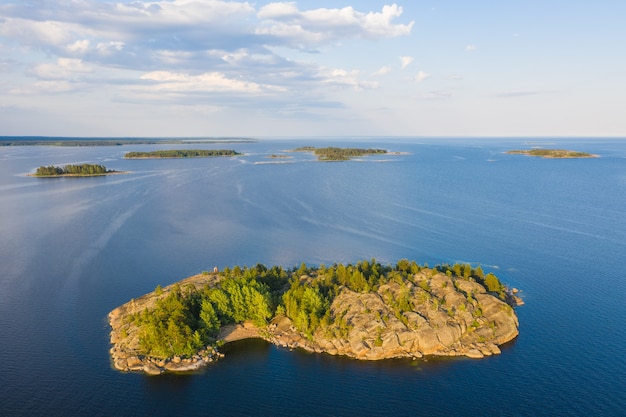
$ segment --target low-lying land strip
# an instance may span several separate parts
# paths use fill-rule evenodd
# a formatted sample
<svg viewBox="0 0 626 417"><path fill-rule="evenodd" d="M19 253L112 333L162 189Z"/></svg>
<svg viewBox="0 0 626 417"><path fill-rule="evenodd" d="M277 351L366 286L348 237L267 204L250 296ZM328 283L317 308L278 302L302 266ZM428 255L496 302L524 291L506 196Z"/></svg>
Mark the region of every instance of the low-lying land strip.
<svg viewBox="0 0 626 417"><path fill-rule="evenodd" d="M142 152L127 152L124 157L127 159L149 159L172 158L202 158L207 157L230 156L242 155L234 150L156 150L158 151Z"/></svg>
<svg viewBox="0 0 626 417"><path fill-rule="evenodd" d="M0 139L0 146L119 146L123 145L168 144L178 144L201 143L206 144L211 143L253 143L258 141L256 139L248 138L166 138L89 138L32 136L18 137L2 136Z"/></svg>
<svg viewBox="0 0 626 417"><path fill-rule="evenodd" d="M115 369L123 371L141 371L151 374L173 371L195 370L218 358L220 344L243 338L260 337L276 345L368 360L404 357L419 358L426 355L480 357L500 353L498 346L518 336L518 319L511 305L521 304L521 300L506 289L494 274L483 272L481 268L458 264L430 268L402 259L394 266L384 266L372 259L352 265L337 264L310 268L305 265L289 270L276 266L269 268L259 264L251 268L228 268L219 273L202 273L135 299L113 310L109 315L112 347L110 351Z"/></svg>
<svg viewBox="0 0 626 417"><path fill-rule="evenodd" d="M531 156L535 156L545 158L595 158L599 156L583 152L567 150L559 149L532 149L530 150L513 150L506 152L509 154L519 154Z"/></svg>

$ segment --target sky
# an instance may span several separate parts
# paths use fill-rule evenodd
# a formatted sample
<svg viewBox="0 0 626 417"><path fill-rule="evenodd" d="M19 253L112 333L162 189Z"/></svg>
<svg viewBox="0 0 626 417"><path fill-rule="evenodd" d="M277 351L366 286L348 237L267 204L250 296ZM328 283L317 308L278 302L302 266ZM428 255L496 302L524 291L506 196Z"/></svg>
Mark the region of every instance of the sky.
<svg viewBox="0 0 626 417"><path fill-rule="evenodd" d="M361 136L480 137L626 137L626 0L424 1L340 1L102 0L0 0L0 135L4 136L175 137L244 137Z"/></svg>

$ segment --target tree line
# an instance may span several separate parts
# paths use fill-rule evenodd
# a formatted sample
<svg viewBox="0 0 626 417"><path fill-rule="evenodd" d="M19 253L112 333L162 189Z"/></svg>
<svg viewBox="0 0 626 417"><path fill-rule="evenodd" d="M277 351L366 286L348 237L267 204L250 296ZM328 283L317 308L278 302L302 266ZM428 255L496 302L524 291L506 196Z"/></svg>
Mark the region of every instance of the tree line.
<svg viewBox="0 0 626 417"><path fill-rule="evenodd" d="M234 150L156 150L158 151L143 152L135 151L126 153L124 157L130 159L135 158L185 158L204 157L227 156L231 156L242 155Z"/></svg>
<svg viewBox="0 0 626 417"><path fill-rule="evenodd" d="M318 148L311 146L304 146L294 149L294 152L314 152L320 161L339 161L348 160L353 157L375 154L385 154L388 152L383 149L348 148L330 147Z"/></svg>
<svg viewBox="0 0 626 417"><path fill-rule="evenodd" d="M80 164L78 165L66 165L62 167L50 165L51 166L40 166L35 173L36 176L49 176L72 175L103 175L115 171L107 170L106 166L95 164Z"/></svg>
<svg viewBox="0 0 626 417"><path fill-rule="evenodd" d="M549 158L592 158L596 156L585 152L567 150L559 149L532 149L530 150L513 150L506 152L509 154L519 154L542 157Z"/></svg>
<svg viewBox="0 0 626 417"><path fill-rule="evenodd" d="M333 315L330 308L333 300L343 288L362 293L378 290L380 286L394 280L403 285L407 279L429 265L420 266L414 261L402 259L395 265L383 265L373 259L345 265L340 263L329 266L321 265L312 269L303 264L288 271L277 265L269 268L261 264L251 267L240 267L226 268L220 273L221 279L217 284L199 289L192 285L182 287L176 283L166 296L161 296L152 308L130 316L128 320L139 327L140 344L144 354L162 358L191 355L206 345L215 343L221 327L227 324L251 321L263 329L273 317L283 314L290 318L294 326L306 336L311 337L319 327L323 329L335 324L341 329L348 329L342 317ZM431 269L434 273L441 272L460 279L472 279L481 283L491 292L504 296L505 289L496 276L490 273L485 275L480 267L474 268L467 264L446 265ZM403 300L391 300L399 311L408 311L409 307ZM162 295L163 290L159 285L155 290L155 295Z"/></svg>

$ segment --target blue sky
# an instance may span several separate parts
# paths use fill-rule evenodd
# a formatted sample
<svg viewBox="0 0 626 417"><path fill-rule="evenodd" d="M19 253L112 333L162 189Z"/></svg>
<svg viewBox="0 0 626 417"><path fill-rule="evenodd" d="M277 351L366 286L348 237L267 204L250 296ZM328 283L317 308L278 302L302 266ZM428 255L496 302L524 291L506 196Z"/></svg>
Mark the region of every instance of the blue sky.
<svg viewBox="0 0 626 417"><path fill-rule="evenodd" d="M0 0L0 135L127 136L441 136L626 136L626 1L396 1L299 1L293 2L193 0L130 1L88 0Z"/></svg>

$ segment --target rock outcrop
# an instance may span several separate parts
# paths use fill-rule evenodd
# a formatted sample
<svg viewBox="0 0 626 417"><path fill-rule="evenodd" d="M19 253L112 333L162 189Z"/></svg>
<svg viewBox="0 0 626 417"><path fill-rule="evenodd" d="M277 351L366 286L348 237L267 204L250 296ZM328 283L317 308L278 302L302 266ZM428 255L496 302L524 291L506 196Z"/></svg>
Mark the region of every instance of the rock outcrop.
<svg viewBox="0 0 626 417"><path fill-rule="evenodd" d="M343 287L329 308L334 321L328 326L321 326L311 335L305 336L294 327L290 319L283 315L275 316L266 328L259 329L249 323L223 327L219 337L223 342L252 337L260 337L279 346L335 355L343 355L362 360L375 360L406 357L420 358L427 355L479 358L501 353L498 346L514 339L518 334L518 319L511 305L519 305L521 299L512 293L508 294L507 303L487 292L483 286L470 279L456 279L429 269L425 269L406 280L390 281L374 292L358 293ZM141 371L152 375L167 372L182 372L195 370L222 356L214 346L208 346L192 357L160 359L140 355L138 332L125 317L151 307L157 298L165 296L172 287L165 287L161 295L151 293L118 307L109 314L111 329L111 355L114 368L123 371ZM213 285L220 279L218 274L203 274L180 281L179 285L193 285L199 288L205 285Z"/></svg>
<svg viewBox="0 0 626 417"><path fill-rule="evenodd" d="M412 282L404 283L391 282L380 287L377 292L357 293L344 288L331 305L332 313L338 320L326 329L319 329L312 337L306 338L287 325L290 319L284 318L275 319L269 327L270 341L282 346L302 348L310 351L349 356L358 359L375 360L404 357L420 357L428 355L447 356L463 356L478 358L500 353L498 346L515 338L518 334L518 319L512 307L495 296L487 293L483 286L470 280L454 280L440 273L430 277L430 270L414 275ZM402 311L395 307L400 300L405 300L411 307L411 311Z"/></svg>

